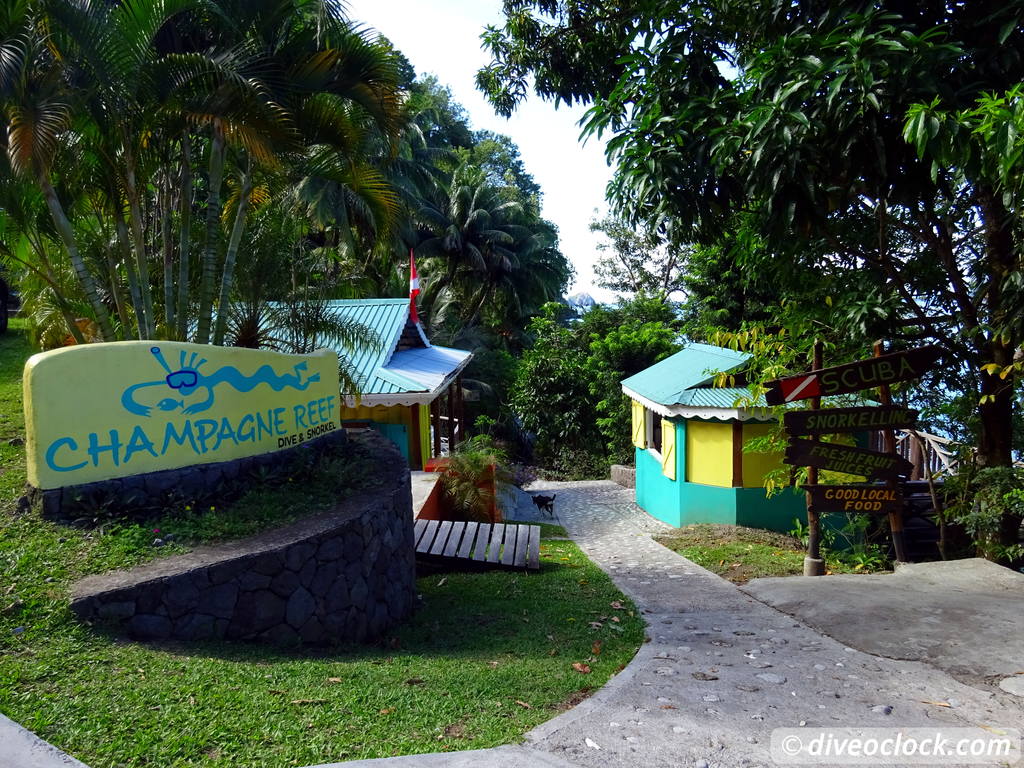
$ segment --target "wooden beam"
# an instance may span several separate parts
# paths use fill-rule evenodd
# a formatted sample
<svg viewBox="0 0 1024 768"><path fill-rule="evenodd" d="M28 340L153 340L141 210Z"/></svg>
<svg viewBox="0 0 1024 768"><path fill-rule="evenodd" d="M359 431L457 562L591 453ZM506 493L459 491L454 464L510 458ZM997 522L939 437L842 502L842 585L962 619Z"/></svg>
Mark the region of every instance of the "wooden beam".
<svg viewBox="0 0 1024 768"><path fill-rule="evenodd" d="M440 412L440 395L430 403L430 420L433 437L433 458L441 456L441 435Z"/></svg>
<svg viewBox="0 0 1024 768"><path fill-rule="evenodd" d="M449 456L453 453L457 441L455 429L456 429L455 408L455 381L448 387L448 400L447 404L448 424L448 442Z"/></svg>
<svg viewBox="0 0 1024 768"><path fill-rule="evenodd" d="M410 465L413 470L422 470L424 464L421 445L421 436L420 405L414 404L408 406L411 420L410 439L410 448L409 452L410 460Z"/></svg>
<svg viewBox="0 0 1024 768"><path fill-rule="evenodd" d="M743 487L743 422L735 420L732 424L732 487Z"/></svg>

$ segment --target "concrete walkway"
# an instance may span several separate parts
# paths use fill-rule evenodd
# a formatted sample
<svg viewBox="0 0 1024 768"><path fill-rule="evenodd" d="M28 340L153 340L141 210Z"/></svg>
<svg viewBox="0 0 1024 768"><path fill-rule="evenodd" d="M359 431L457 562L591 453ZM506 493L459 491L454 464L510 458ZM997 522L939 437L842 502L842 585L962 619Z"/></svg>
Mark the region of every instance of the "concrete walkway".
<svg viewBox="0 0 1024 768"><path fill-rule="evenodd" d="M773 728L805 726L966 726L1019 727L1024 720L1022 700L997 690L969 686L922 662L892 660L856 651L750 597L736 587L655 543L650 536L665 528L631 504L632 492L605 481L578 483L537 483L530 490L554 489L559 494L555 504L559 520L586 552L644 612L650 638L627 668L590 699L528 733L524 743L496 749L345 763L346 768L389 765L416 768L468 766L591 766L595 768L678 768L751 768L772 765L768 750Z"/></svg>
<svg viewBox="0 0 1024 768"><path fill-rule="evenodd" d="M749 582L741 588L753 597L855 648L889 658L923 661L946 672L962 682L981 687L1024 674L1024 575L981 558L903 565L893 573L865 575L839 575L823 579L763 578Z"/></svg>

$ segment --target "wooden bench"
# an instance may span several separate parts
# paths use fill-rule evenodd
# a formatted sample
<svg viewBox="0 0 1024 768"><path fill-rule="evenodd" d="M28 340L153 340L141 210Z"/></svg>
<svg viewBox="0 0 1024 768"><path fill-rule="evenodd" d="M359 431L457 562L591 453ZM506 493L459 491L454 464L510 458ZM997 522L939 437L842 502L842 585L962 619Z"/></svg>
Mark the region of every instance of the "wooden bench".
<svg viewBox="0 0 1024 768"><path fill-rule="evenodd" d="M535 525L500 523L496 524L429 520L416 520L415 525L416 557L436 562L449 562L453 564L535 570L539 569L540 527Z"/></svg>

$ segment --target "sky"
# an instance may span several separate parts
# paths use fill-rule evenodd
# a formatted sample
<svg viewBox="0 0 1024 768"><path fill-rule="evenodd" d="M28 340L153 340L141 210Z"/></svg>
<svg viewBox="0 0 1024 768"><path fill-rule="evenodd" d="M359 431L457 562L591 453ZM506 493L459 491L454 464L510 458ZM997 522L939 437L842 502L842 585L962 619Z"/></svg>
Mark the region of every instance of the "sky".
<svg viewBox="0 0 1024 768"><path fill-rule="evenodd" d="M556 107L532 95L508 120L497 116L474 84L475 72L491 60L481 48L479 36L487 24L501 25L501 0L346 0L349 17L382 33L410 60L418 74L433 74L451 89L453 96L467 111L473 129L485 129L506 134L518 144L526 170L533 175L543 192L543 216L558 225L562 252L571 260L577 274L569 293L587 292L600 301L611 301L615 295L594 285L593 265L599 236L589 231L590 220L607 212L604 192L612 173L604 158L604 143L592 138L583 146L578 140L584 107Z"/></svg>

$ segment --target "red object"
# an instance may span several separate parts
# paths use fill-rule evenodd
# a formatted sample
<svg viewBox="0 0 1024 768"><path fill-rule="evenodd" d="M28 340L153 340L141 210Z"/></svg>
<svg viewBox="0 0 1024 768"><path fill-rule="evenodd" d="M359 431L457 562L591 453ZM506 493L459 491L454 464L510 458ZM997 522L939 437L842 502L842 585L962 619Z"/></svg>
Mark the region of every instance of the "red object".
<svg viewBox="0 0 1024 768"><path fill-rule="evenodd" d="M411 321L418 324L420 322L416 304L416 298L420 293L419 280L412 249L410 249L410 317Z"/></svg>
<svg viewBox="0 0 1024 768"><path fill-rule="evenodd" d="M821 390L817 375L813 374L796 377L789 379L783 379L780 383L784 400L786 402L790 402L797 399L804 399L821 395Z"/></svg>

